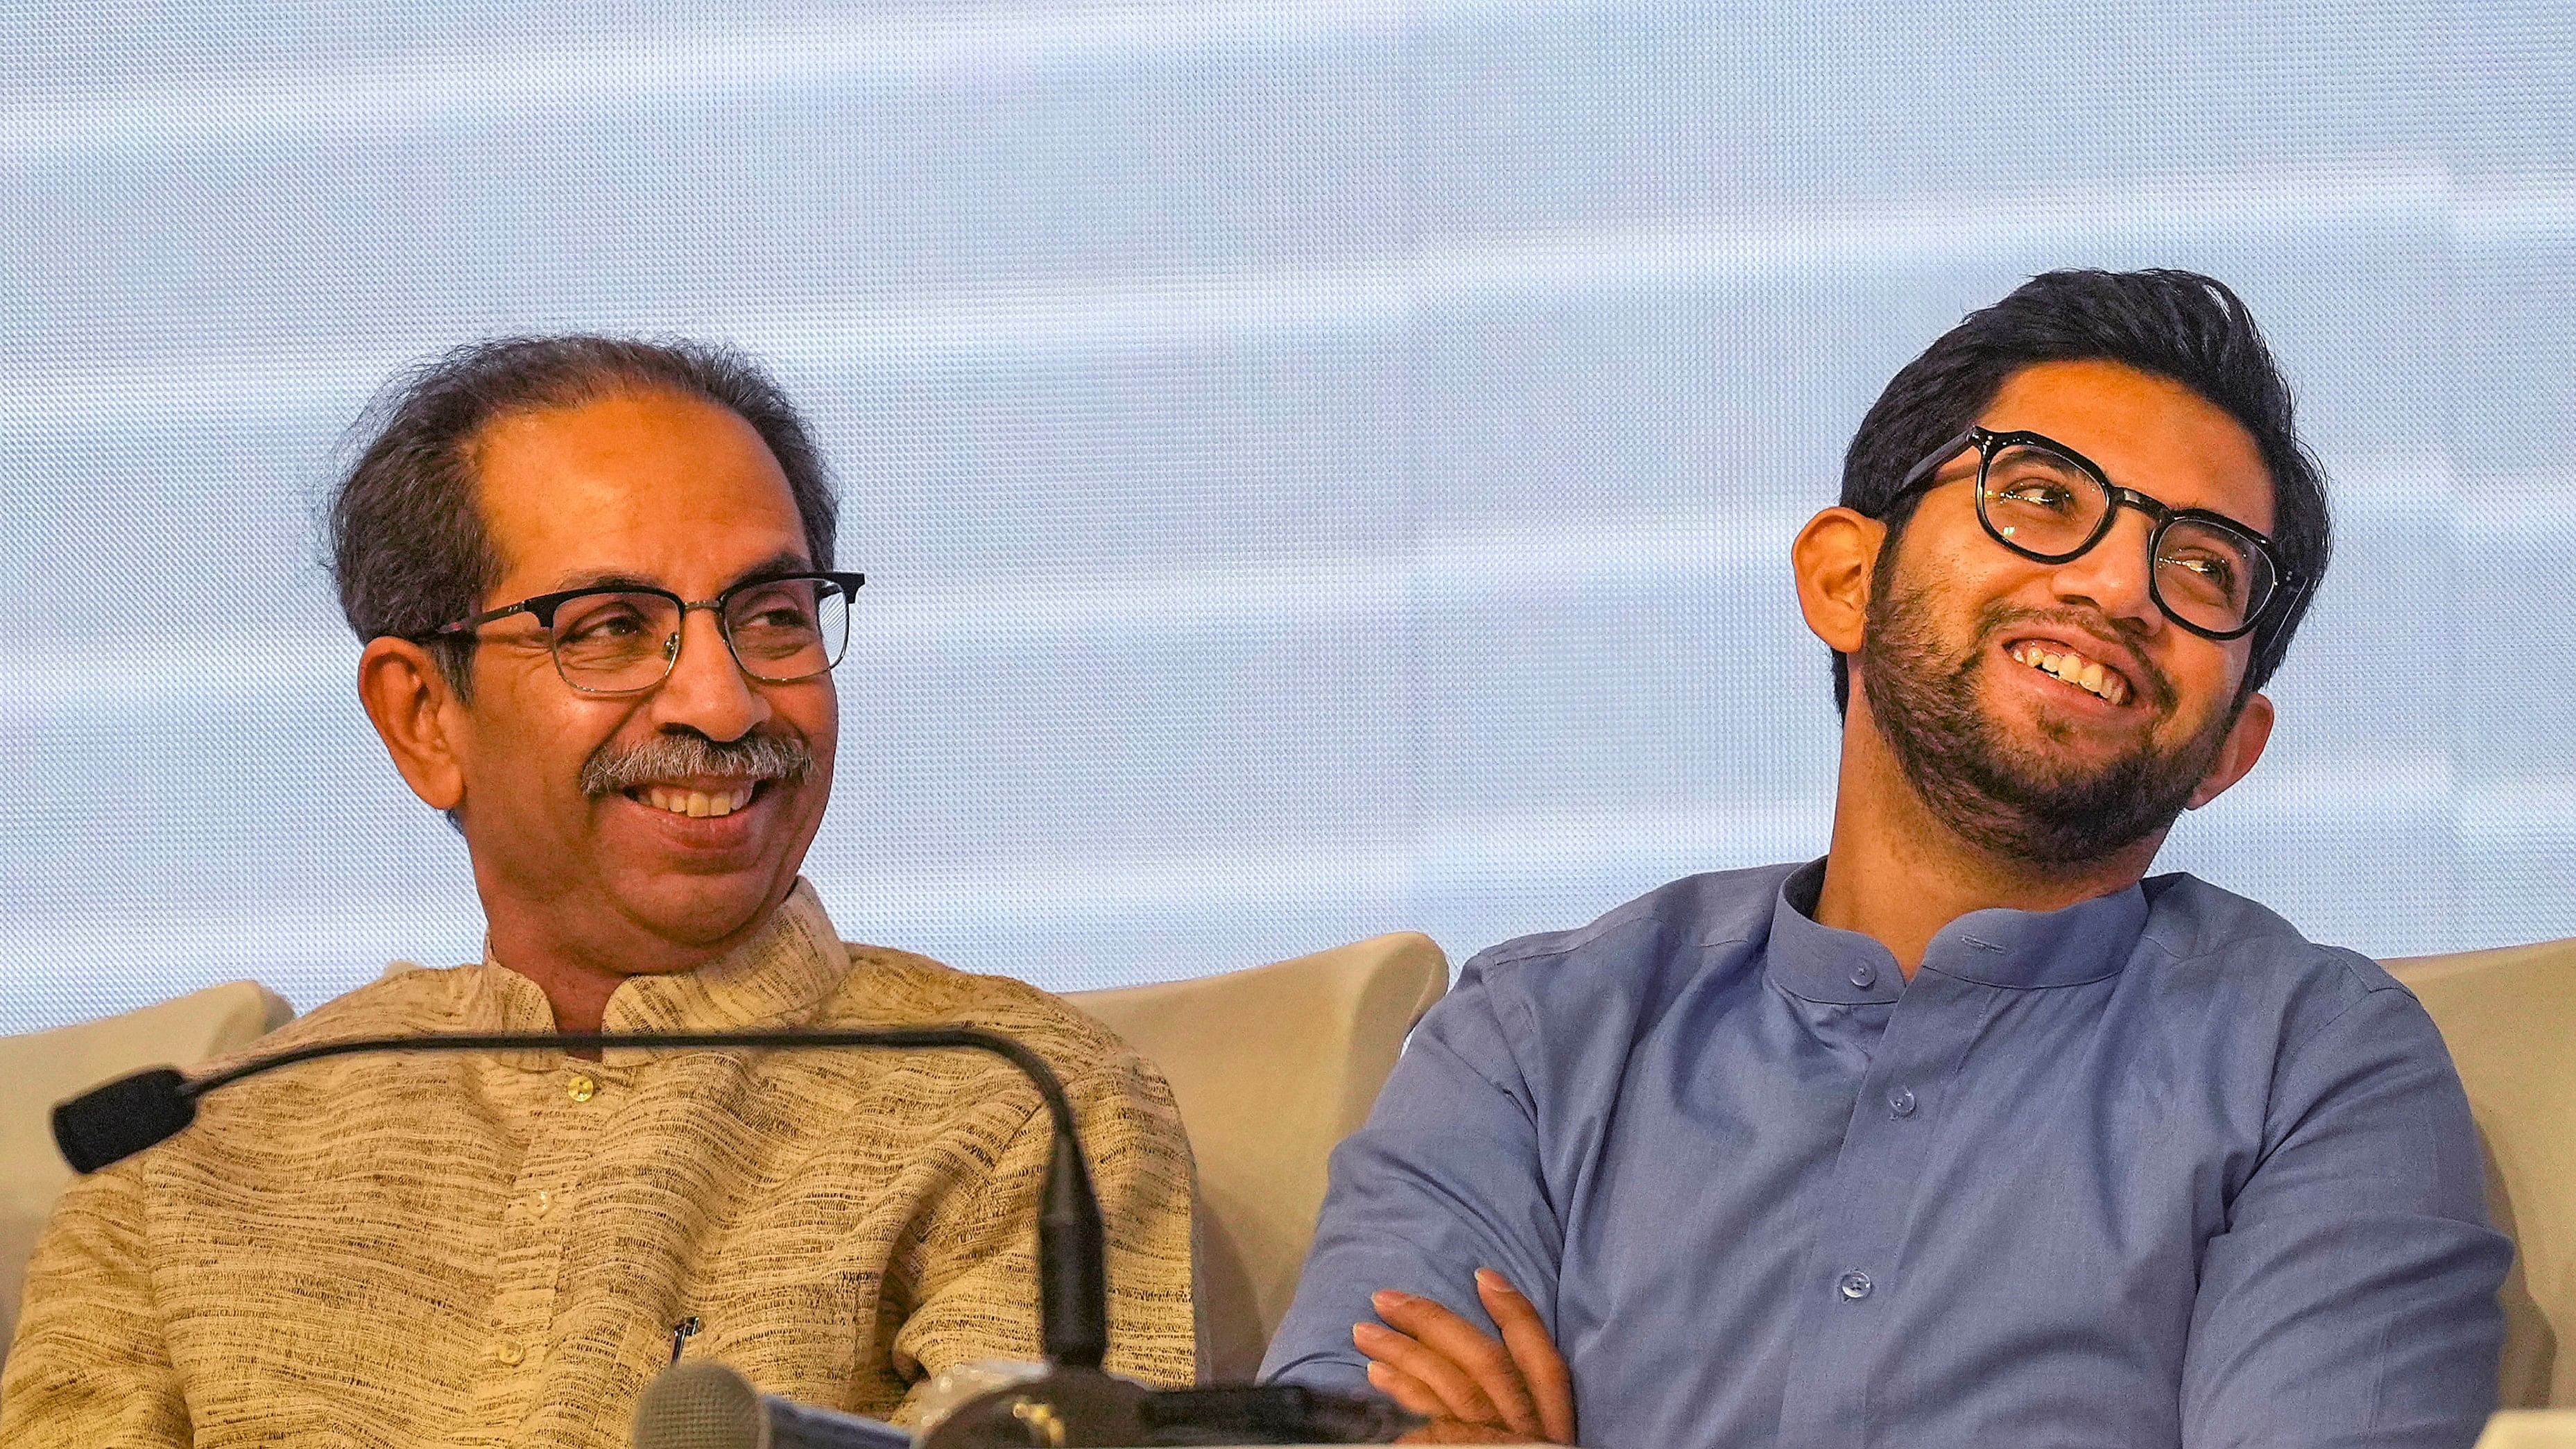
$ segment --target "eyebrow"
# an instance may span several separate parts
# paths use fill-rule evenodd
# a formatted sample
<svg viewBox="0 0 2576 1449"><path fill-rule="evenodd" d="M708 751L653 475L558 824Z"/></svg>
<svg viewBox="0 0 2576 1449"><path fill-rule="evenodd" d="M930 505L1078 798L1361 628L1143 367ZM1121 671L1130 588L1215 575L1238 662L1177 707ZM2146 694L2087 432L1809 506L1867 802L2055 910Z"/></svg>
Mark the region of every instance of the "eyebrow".
<svg viewBox="0 0 2576 1449"><path fill-rule="evenodd" d="M633 574L612 570L588 570L560 576L551 592L591 589L644 589L668 591L668 587L660 581ZM719 594L745 583L791 574L814 571L814 564L800 551L787 548L741 571L717 590Z"/></svg>

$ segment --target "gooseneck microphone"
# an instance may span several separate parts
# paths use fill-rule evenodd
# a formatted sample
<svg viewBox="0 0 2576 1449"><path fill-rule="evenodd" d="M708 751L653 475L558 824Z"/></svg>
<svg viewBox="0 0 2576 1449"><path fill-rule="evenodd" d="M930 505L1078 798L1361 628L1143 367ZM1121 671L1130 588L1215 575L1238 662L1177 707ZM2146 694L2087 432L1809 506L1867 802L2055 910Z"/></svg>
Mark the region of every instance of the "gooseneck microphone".
<svg viewBox="0 0 2576 1449"><path fill-rule="evenodd" d="M440 1034L322 1041L264 1056L192 1080L172 1067L151 1068L102 1085L54 1107L51 1123L62 1154L79 1172L94 1172L165 1140L189 1126L204 1094L267 1071L324 1058L365 1053L729 1049L770 1051L866 1048L979 1050L1004 1058L1033 1083L1050 1113L1054 1138L1039 1211L1040 1336L1050 1368L1039 1376L970 1398L925 1436L919 1449L1095 1449L1099 1446L1359 1442L1385 1441L1424 1422L1382 1400L1287 1386L1216 1386L1160 1392L1101 1371L1107 1345L1104 1224L1071 1109L1057 1077L1040 1056L1007 1036L970 1026L721 1032ZM679 1364L656 1381L639 1403L634 1442L646 1449L886 1449L891 1426L759 1394L735 1372L715 1364Z"/></svg>
<svg viewBox="0 0 2576 1449"><path fill-rule="evenodd" d="M66 1160L80 1173L94 1172L176 1135L194 1120L198 1100L211 1091L275 1069L324 1058L365 1053L482 1052L513 1050L703 1049L796 1050L868 1048L978 1050L1006 1059L1037 1088L1053 1121L1053 1141L1039 1215L1040 1335L1047 1359L1063 1368L1097 1371L1107 1348L1104 1226L1071 1108L1057 1077L1042 1057L1008 1036L974 1027L940 1027L863 1029L789 1029L730 1032L436 1034L318 1042L260 1057L194 1080L165 1065L122 1077L56 1105L51 1115L55 1139Z"/></svg>
<svg viewBox="0 0 2576 1449"><path fill-rule="evenodd" d="M711 1359L676 1364L648 1384L638 1402L631 1443L634 1449L912 1449L913 1435L890 1423L818 1409L759 1392L741 1373Z"/></svg>
<svg viewBox="0 0 2576 1449"><path fill-rule="evenodd" d="M1386 1401L1282 1385L1155 1390L1103 1374L1061 1370L963 1403L918 1441L897 1425L761 1394L745 1377L720 1362L701 1360L677 1364L648 1384L637 1404L632 1449L1052 1449L1058 1445L1158 1446L1370 1443L1386 1441L1425 1422Z"/></svg>

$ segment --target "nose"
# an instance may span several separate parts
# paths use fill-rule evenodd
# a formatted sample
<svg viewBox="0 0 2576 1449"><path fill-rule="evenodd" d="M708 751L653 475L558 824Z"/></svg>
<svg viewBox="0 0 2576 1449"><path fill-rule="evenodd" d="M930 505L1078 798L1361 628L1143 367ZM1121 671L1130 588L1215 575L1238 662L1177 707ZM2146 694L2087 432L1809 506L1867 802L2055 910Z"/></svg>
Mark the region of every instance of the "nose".
<svg viewBox="0 0 2576 1449"><path fill-rule="evenodd" d="M685 726L719 743L740 739L772 717L772 706L740 669L711 610L690 609L680 623L680 649L671 672L655 693L651 711L656 724Z"/></svg>
<svg viewBox="0 0 2576 1449"><path fill-rule="evenodd" d="M2152 595L2150 546L2154 522L2141 511L2124 507L2117 512L2107 533L2083 554L2055 567L2050 581L2057 596L2069 602L2089 601L2112 621L2132 626L2140 636L2151 636L2164 626L2164 616Z"/></svg>

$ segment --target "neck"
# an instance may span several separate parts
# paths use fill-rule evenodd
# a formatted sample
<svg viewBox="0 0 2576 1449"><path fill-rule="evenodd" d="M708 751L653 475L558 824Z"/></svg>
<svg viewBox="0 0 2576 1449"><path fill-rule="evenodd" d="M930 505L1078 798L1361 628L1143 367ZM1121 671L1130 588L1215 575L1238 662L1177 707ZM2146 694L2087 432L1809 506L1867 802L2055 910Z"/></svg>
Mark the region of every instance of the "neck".
<svg viewBox="0 0 2576 1449"><path fill-rule="evenodd" d="M1959 835L1925 804L1871 720L1856 680L1847 715L1832 835L1816 916L1819 924L1864 934L1884 944L1910 981L1935 934L1962 915L1988 908L2053 911L2127 888L2141 879L2162 841L2160 832L2103 861L2063 870L2045 869L1989 851Z"/></svg>
<svg viewBox="0 0 2576 1449"><path fill-rule="evenodd" d="M543 942L530 939L523 933L505 931L496 919L491 928L491 953L494 959L537 984L546 996L553 1015L554 1029L566 1033L602 1031L607 1003L627 977L575 958L571 959L545 951Z"/></svg>
<svg viewBox="0 0 2576 1449"><path fill-rule="evenodd" d="M642 929L613 910L602 911L592 902L552 901L533 905L504 897L485 884L484 895L492 959L534 982L545 994L559 1032L597 1032L605 1029L605 1011L618 988L633 977L678 975L695 970L747 943L769 916L769 910L759 911L728 937L705 943L681 943Z"/></svg>

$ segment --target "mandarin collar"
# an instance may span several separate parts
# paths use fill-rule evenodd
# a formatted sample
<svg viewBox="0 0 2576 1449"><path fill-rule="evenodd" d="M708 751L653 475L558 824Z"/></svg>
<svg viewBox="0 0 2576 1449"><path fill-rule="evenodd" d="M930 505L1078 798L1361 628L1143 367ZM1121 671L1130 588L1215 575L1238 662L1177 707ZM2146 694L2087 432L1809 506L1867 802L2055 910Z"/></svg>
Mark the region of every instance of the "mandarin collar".
<svg viewBox="0 0 2576 1449"><path fill-rule="evenodd" d="M787 1026L807 1021L849 972L849 957L810 883L801 878L751 938L729 952L686 972L629 977L616 988L604 1011L603 1029L610 1032L729 1030ZM540 986L496 960L487 937L482 974L489 988L467 1010L479 1030L553 1031L552 1011ZM648 1058L646 1052L609 1052L604 1065L634 1065ZM551 1053L522 1053L532 1066L552 1063Z"/></svg>
<svg viewBox="0 0 2576 1449"><path fill-rule="evenodd" d="M2009 989L2037 989L2084 984L2113 976L2123 968L2143 930L2149 912L2142 886L2136 885L2048 913L1994 907L1966 913L1944 926L1929 944L1920 970L1969 983ZM1765 970L1770 980L1795 996L1822 1004L1894 1003L1907 985L1890 952L1872 937L1819 924L1811 915L1820 895L1825 863L1821 858L1788 874L1776 894Z"/></svg>

